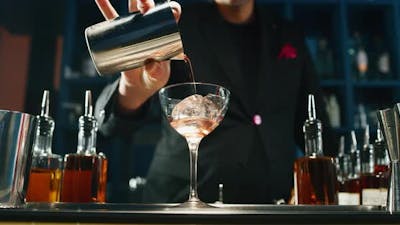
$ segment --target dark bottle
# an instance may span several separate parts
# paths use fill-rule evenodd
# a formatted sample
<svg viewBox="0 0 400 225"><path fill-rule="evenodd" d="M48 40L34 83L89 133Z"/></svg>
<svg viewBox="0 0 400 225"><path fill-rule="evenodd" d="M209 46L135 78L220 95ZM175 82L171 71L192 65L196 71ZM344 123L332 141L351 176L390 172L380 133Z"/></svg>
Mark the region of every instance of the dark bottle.
<svg viewBox="0 0 400 225"><path fill-rule="evenodd" d="M382 199L384 194L380 189L380 184L379 177L374 173L375 169L374 146L370 142L370 137L369 126L367 126L365 130L364 138L364 142L363 149L361 153L361 177L360 181L361 187L361 205L382 205L383 201Z"/></svg>
<svg viewBox="0 0 400 225"><path fill-rule="evenodd" d="M349 165L348 170L349 168L348 176L344 183L343 192L347 193L339 197L339 202L342 201L346 205L359 205L361 201L360 198L360 190L361 192L360 181L361 165L360 156L360 152L357 147L357 141L356 136L354 131L351 131L351 139L352 141L349 156Z"/></svg>
<svg viewBox="0 0 400 225"><path fill-rule="evenodd" d="M26 202L46 202L50 203L59 201L60 197L62 169L62 156L52 153L52 140L55 123L53 119L49 115L49 91L45 89L43 96L40 115L37 116L37 121L35 137L33 147L32 163L30 171L30 176L27 189Z"/></svg>
<svg viewBox="0 0 400 225"><path fill-rule="evenodd" d="M305 140L305 156L297 159L294 164L294 182L295 204L312 204L319 205L338 204L338 190L336 170L334 159L330 157L323 156L322 135L322 122L316 118L314 98L314 95L309 95L308 104L308 118L304 124L303 129Z"/></svg>
<svg viewBox="0 0 400 225"><path fill-rule="evenodd" d="M79 118L79 128L77 152L72 154L67 154L64 159L64 166L61 199L62 202L105 202L106 198L107 166L107 159L103 153L96 154L96 150L97 122L93 114L91 91L86 91L85 100L85 114Z"/></svg>

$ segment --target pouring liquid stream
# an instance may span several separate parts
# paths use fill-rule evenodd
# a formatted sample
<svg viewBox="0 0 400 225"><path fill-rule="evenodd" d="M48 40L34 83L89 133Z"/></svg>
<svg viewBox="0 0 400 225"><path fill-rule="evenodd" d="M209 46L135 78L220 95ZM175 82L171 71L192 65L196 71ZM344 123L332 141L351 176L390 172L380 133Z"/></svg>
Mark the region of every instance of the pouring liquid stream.
<svg viewBox="0 0 400 225"><path fill-rule="evenodd" d="M191 82L193 82L194 93L197 93L196 86L194 83L196 82L195 79L195 78L192 65L190 58L185 54L184 55L183 59L187 66L188 66L190 70L189 77Z"/></svg>

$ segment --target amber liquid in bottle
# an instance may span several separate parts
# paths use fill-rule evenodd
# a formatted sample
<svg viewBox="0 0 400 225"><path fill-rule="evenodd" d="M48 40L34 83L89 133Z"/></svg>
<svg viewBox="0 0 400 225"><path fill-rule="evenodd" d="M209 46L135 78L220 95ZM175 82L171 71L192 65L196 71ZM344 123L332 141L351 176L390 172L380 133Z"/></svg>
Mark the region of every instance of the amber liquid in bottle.
<svg viewBox="0 0 400 225"><path fill-rule="evenodd" d="M352 178L354 179L349 179L344 182L344 189L346 192L353 193L360 193L361 189L360 178Z"/></svg>
<svg viewBox="0 0 400 225"><path fill-rule="evenodd" d="M62 173L61 169L50 169L36 168L32 168L30 172L30 180L27 191L26 201L31 202L59 202L60 186Z"/></svg>
<svg viewBox="0 0 400 225"><path fill-rule="evenodd" d="M333 161L332 157L303 157L295 161L294 167L296 179L296 183L299 195L298 196L298 204L311 204L318 205L337 204L337 195L338 189L336 175L336 168Z"/></svg>
<svg viewBox="0 0 400 225"><path fill-rule="evenodd" d="M99 154L99 155L68 154L65 158L65 164L63 182L63 186L61 196L62 196L61 201L66 202L106 202L106 186L107 164L107 159Z"/></svg>

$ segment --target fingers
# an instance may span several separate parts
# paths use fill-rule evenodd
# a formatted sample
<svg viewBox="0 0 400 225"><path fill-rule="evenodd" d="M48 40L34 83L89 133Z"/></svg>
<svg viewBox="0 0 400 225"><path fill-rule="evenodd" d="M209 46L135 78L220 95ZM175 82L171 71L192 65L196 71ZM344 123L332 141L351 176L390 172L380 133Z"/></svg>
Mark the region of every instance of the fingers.
<svg viewBox="0 0 400 225"><path fill-rule="evenodd" d="M109 1L110 0L95 0L96 3L101 12L105 18L105 19L110 20L114 18L118 17L118 14L114 8Z"/></svg>
<svg viewBox="0 0 400 225"><path fill-rule="evenodd" d="M176 21L177 22L179 21L181 13L181 8L180 4L174 1L170 1L169 3L171 8Z"/></svg>
<svg viewBox="0 0 400 225"><path fill-rule="evenodd" d="M150 10L151 8L155 7L155 3L154 0L129 0L128 3L129 8L129 12L134 12L139 11L143 14ZM181 14L181 8L180 4L174 1L170 1L169 3L176 21L178 22ZM104 1L106 0L102 0Z"/></svg>
<svg viewBox="0 0 400 225"><path fill-rule="evenodd" d="M145 66L144 65L144 70L147 74L149 76L150 80L156 81L162 84L162 86L165 84L168 79L170 72L170 62L168 61L157 61L150 59L148 61L147 59Z"/></svg>
<svg viewBox="0 0 400 225"><path fill-rule="evenodd" d="M149 59L145 61L145 63L144 68L147 73L152 77L157 78L158 75L162 72L164 68L163 67L164 63L159 61L155 61L154 59Z"/></svg>
<svg viewBox="0 0 400 225"><path fill-rule="evenodd" d="M138 0L137 3L137 9L143 14L147 12L149 10L155 6L155 4L153 0Z"/></svg>
<svg viewBox="0 0 400 225"><path fill-rule="evenodd" d="M129 0L128 3L129 12L134 12L139 11L137 7L137 1L135 0Z"/></svg>

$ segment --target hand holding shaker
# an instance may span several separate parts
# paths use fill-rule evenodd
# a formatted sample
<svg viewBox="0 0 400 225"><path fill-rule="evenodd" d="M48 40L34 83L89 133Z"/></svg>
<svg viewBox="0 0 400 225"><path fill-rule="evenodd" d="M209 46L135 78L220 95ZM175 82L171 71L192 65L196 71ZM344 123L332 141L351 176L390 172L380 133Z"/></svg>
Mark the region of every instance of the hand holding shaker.
<svg viewBox="0 0 400 225"><path fill-rule="evenodd" d="M147 60L151 59L159 61L170 59L182 59L183 47L180 34L172 10L168 1L167 2L157 5L144 14L138 12L99 23L86 28L85 33L86 41L88 49L97 71L101 75L109 75L143 66Z"/></svg>

